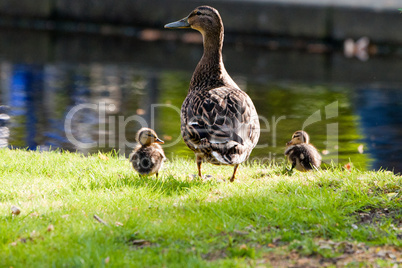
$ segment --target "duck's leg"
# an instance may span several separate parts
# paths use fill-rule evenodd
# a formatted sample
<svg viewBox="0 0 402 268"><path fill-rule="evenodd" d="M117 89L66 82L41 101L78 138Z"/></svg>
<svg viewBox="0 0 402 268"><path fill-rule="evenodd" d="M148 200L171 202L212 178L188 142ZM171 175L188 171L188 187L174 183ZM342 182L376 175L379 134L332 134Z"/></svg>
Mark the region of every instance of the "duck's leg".
<svg viewBox="0 0 402 268"><path fill-rule="evenodd" d="M291 168L289 169L286 168L286 169L288 172L292 172L296 165L296 162L294 161L293 160Z"/></svg>
<svg viewBox="0 0 402 268"><path fill-rule="evenodd" d="M156 172L156 179L158 179L158 172Z"/></svg>
<svg viewBox="0 0 402 268"><path fill-rule="evenodd" d="M239 165L237 164L235 165L234 166L234 170L233 174L230 179L230 182L233 182L234 181L236 172Z"/></svg>
<svg viewBox="0 0 402 268"><path fill-rule="evenodd" d="M296 165L296 161L293 161L292 164L290 171L294 171L292 170L294 169Z"/></svg>
<svg viewBox="0 0 402 268"><path fill-rule="evenodd" d="M196 158L197 165L198 171L198 175L201 179L202 177L201 171L202 157L198 155L197 155Z"/></svg>

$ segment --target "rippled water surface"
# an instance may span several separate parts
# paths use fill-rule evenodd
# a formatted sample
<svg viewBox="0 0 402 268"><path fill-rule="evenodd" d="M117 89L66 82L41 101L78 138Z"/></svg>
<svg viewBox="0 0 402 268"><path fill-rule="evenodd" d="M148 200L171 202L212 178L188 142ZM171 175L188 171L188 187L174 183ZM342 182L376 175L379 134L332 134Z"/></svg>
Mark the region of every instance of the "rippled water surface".
<svg viewBox="0 0 402 268"><path fill-rule="evenodd" d="M50 37L46 34L20 33L21 38L27 38L28 44L1 44L0 70L1 74L0 141L1 146L46 150L59 148L86 153L115 150L127 155L134 143L135 132L142 126L153 127L165 142L164 148L168 157L181 157L194 156L180 138L180 107L186 95L190 78L202 51L201 44L187 44L171 41L148 42L126 38L110 38L73 35ZM312 143L322 152L325 162L345 164L351 161L360 168L367 169L384 167L398 171L402 170L401 142L402 122L400 115L402 110L401 81L395 80L391 72L383 75L377 66L397 65L392 59L371 59L366 62L344 58L342 54L322 55L288 51L270 51L262 47L247 47L229 43L224 50L227 69L234 79L253 99L261 119L261 137L258 145L251 155L251 160L283 162L284 143L289 140L293 132L303 128L310 134ZM11 33L11 37L17 40L19 35ZM362 72L367 73L366 80Z"/></svg>

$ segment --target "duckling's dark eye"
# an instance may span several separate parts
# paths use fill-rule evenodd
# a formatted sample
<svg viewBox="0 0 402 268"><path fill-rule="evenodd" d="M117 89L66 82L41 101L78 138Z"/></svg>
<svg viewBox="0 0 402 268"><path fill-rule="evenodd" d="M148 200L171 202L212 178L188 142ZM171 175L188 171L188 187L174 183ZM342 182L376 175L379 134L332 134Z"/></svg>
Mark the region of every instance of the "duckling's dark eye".
<svg viewBox="0 0 402 268"><path fill-rule="evenodd" d="M203 14L199 11L197 11L196 15L200 15Z"/></svg>

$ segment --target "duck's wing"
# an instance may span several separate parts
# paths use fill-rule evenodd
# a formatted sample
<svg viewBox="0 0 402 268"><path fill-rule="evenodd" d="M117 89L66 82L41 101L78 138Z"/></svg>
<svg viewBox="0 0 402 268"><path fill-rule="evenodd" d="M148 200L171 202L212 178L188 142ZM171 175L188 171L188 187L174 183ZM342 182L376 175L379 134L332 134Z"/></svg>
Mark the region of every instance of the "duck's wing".
<svg viewBox="0 0 402 268"><path fill-rule="evenodd" d="M160 145L155 143L154 143L151 145L152 149L152 154L154 158L159 160L161 161L165 161L166 159L166 155L165 157L164 151Z"/></svg>
<svg viewBox="0 0 402 268"><path fill-rule="evenodd" d="M131 163L134 159L134 156L137 151L140 150L141 146L139 143L136 143L136 144L133 150L129 155L129 160Z"/></svg>
<svg viewBox="0 0 402 268"><path fill-rule="evenodd" d="M316 148L313 145L309 144L308 145L308 151L310 152L312 165L317 169L321 164L322 158L320 154Z"/></svg>
<svg viewBox="0 0 402 268"><path fill-rule="evenodd" d="M207 91L190 93L183 104L182 109L182 135L187 145L194 150L219 151L220 154L241 153L231 150L236 146L251 151L255 146L258 141L260 130L258 116L252 101L246 93L240 90L226 87L221 87Z"/></svg>

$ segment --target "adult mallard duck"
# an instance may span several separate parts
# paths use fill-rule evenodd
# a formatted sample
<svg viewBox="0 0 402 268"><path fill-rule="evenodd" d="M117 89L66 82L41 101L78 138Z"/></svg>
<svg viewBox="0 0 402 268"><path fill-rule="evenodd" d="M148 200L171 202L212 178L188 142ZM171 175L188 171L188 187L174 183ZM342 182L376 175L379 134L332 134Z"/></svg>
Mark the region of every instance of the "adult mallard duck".
<svg viewBox="0 0 402 268"><path fill-rule="evenodd" d="M234 165L234 172L229 181L234 181L238 165L247 160L252 150L258 142L260 131L259 118L253 103L247 94L241 90L228 74L223 64L222 53L224 30L221 18L217 10L208 6L199 6L186 17L178 21L167 24L164 28L191 28L197 30L202 34L204 50L203 55L194 72L190 84L188 94L182 105L181 112L181 134L188 147L195 152L199 176L201 177L201 165L203 161L218 165Z"/></svg>
<svg viewBox="0 0 402 268"><path fill-rule="evenodd" d="M137 132L136 139L138 143L129 157L129 161L130 161L134 169L141 175L151 175L156 174L156 177L158 177L158 173L163 163L166 159L164 152L162 148L159 144L165 143L160 139L158 137L154 130L147 128L142 128Z"/></svg>
<svg viewBox="0 0 402 268"><path fill-rule="evenodd" d="M299 130L294 133L291 140L286 144L287 147L285 151L285 155L292 164L291 170L295 168L300 171L307 171L315 169L316 170L320 166L321 162L321 157L317 150L313 145L309 143L310 139L308 134L304 131Z"/></svg>

